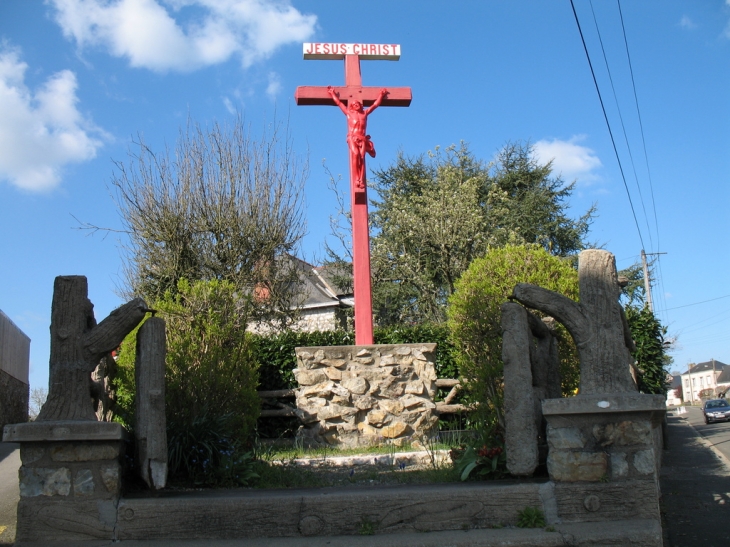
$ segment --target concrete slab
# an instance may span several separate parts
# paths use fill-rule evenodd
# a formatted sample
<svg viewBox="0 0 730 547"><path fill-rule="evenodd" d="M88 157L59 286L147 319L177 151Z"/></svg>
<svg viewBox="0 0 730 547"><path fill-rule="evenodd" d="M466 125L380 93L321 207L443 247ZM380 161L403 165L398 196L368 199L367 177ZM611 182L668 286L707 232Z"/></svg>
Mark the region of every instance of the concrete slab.
<svg viewBox="0 0 730 547"><path fill-rule="evenodd" d="M25 442L66 441L87 441L126 440L129 436L125 429L118 423L112 422L82 421L42 421L5 425L3 433L3 441L16 443Z"/></svg>
<svg viewBox="0 0 730 547"><path fill-rule="evenodd" d="M239 547L243 544L247 547L463 547L503 547L510 546L533 547L555 547L572 546L603 547L609 545L619 545L623 547L662 547L661 529L657 521L649 520L630 520L604 523L599 526L592 523L555 525L550 531L543 529L504 528L500 529L467 529L455 531L318 537L276 538L255 538L244 540L147 540L120 541L43 542L42 547L105 547L109 546L136 547ZM18 547L41 547L41 543L21 543Z"/></svg>

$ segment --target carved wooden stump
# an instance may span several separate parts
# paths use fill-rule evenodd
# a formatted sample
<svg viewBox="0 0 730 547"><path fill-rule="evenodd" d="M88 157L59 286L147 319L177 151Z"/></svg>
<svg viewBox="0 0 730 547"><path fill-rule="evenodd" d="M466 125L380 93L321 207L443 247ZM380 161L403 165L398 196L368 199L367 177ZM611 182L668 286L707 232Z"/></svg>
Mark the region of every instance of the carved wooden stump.
<svg viewBox="0 0 730 547"><path fill-rule="evenodd" d="M90 394L91 374L101 359L118 346L126 335L144 318L147 306L143 299L137 298L115 310L97 326L93 312L93 305L88 298L88 286L86 276L60 276L55 279L52 306L51 329L51 346L49 370L49 391L47 399L36 421L73 420L97 421Z"/></svg>
<svg viewBox="0 0 730 547"><path fill-rule="evenodd" d="M586 250L579 254L579 277L580 303L552 291L529 284L518 284L513 291L513 297L525 306L545 312L565 325L576 343L581 363L580 395L603 393L636 392L637 388L630 374L631 354L633 343L624 312L618 301L621 292L613 254L603 250Z"/></svg>

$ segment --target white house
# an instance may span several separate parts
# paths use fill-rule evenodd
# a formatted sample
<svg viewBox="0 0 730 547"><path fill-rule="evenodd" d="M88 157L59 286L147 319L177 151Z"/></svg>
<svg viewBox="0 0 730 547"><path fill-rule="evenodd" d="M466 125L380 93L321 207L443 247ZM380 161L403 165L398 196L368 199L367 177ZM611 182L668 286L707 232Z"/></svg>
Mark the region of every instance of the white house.
<svg viewBox="0 0 730 547"><path fill-rule="evenodd" d="M689 403L695 401L699 402L703 398L712 398L717 396L722 389L718 389L719 385L718 380L721 375L726 369L730 369L727 365L719 361L712 359L711 361L695 364L691 364L686 372L681 375L682 379L683 397L684 401Z"/></svg>
<svg viewBox="0 0 730 547"><path fill-rule="evenodd" d="M307 332L318 331L328 331L347 328L348 310L354 308L354 301L351 286L344 290L338 290L337 281L349 280L350 285L352 282L350 273L335 266L324 266L316 267L296 257L290 255L286 258L298 272L298 279L294 293L297 295L296 302L291 308L298 311L296 322L288 326L290 330ZM270 326L264 323L252 324L247 327L249 331L264 334L270 332Z"/></svg>

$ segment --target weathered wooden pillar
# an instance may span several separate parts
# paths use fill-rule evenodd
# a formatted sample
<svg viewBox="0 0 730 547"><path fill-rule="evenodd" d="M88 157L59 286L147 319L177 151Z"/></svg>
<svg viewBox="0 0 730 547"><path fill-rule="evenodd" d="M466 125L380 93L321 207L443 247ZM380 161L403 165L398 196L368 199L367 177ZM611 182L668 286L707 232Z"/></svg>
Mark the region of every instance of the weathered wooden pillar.
<svg viewBox="0 0 730 547"><path fill-rule="evenodd" d="M49 369L49 391L47 400L40 412L37 421L71 420L97 420L90 396L91 374L103 357L117 347L128 333L144 318L147 306L141 298L135 299L117 309L97 326L93 311L93 304L89 301L87 279L83 276L60 276L55 279L52 305L51 328L51 347Z"/></svg>
<svg viewBox="0 0 730 547"><path fill-rule="evenodd" d="M140 475L149 487L156 489L164 488L167 479L168 463L165 406L165 356L166 352L165 323L161 318L151 317L139 329L137 337L135 370L136 390L135 434L136 442L136 458Z"/></svg>
<svg viewBox="0 0 730 547"><path fill-rule="evenodd" d="M504 365L504 392L505 444L508 470L514 475L531 475L540 463L545 461L547 448L542 408L542 401L549 397L560 396L559 361L555 337L551 329L542 321L517 303L504 303L501 308L502 316L501 321L503 334L502 345L502 358Z"/></svg>
<svg viewBox="0 0 730 547"><path fill-rule="evenodd" d="M618 301L621 289L616 270L614 256L606 250L586 250L579 254L579 276L580 304L558 293L529 284L518 284L513 291L513 297L525 306L543 311L565 325L576 343L581 363L580 394L636 392L637 388L630 372L631 357L630 353L633 343L623 310Z"/></svg>

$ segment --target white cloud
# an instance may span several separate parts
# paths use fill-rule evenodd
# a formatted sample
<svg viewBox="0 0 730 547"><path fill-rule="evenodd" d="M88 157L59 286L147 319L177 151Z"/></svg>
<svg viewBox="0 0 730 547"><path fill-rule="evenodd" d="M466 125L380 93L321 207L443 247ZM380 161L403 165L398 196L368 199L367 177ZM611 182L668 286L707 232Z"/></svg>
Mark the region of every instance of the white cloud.
<svg viewBox="0 0 730 547"><path fill-rule="evenodd" d="M231 100L227 97L223 96L223 102L225 107L229 113L229 114L234 115L236 114L236 109L233 104Z"/></svg>
<svg viewBox="0 0 730 547"><path fill-rule="evenodd" d="M679 24L681 28L689 30L693 30L698 27L697 26L688 16L684 15L683 15L681 19Z"/></svg>
<svg viewBox="0 0 730 547"><path fill-rule="evenodd" d="M171 70L185 72L226 61L233 56L240 57L242 65L247 67L270 56L280 47L287 44L306 41L313 33L316 25L316 16L303 14L290 5L288 0L49 0L56 8L55 17L67 38L75 40L80 47L94 46L107 49L114 56L127 58L132 66L146 68L160 72Z"/></svg>
<svg viewBox="0 0 730 547"><path fill-rule="evenodd" d="M280 93L281 89L281 80L278 74L274 72L270 72L268 76L268 83L266 91L267 95L272 99L276 98L276 96Z"/></svg>
<svg viewBox="0 0 730 547"><path fill-rule="evenodd" d="M534 156L540 163L553 162L553 172L560 175L568 182L577 179L582 182L595 182L599 176L594 172L601 167L602 163L593 150L577 143L584 140L585 136L574 136L568 141L556 139L550 140L540 140L534 144Z"/></svg>
<svg viewBox="0 0 730 547"><path fill-rule="evenodd" d="M102 134L92 123L85 119L77 109L76 78L73 72L64 70L50 76L34 93L25 86L25 75L28 65L20 60L18 50L0 48L0 179L4 179L21 188L33 191L45 191L60 184L62 167L67 164L92 159L102 142L91 134Z"/></svg>

